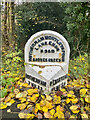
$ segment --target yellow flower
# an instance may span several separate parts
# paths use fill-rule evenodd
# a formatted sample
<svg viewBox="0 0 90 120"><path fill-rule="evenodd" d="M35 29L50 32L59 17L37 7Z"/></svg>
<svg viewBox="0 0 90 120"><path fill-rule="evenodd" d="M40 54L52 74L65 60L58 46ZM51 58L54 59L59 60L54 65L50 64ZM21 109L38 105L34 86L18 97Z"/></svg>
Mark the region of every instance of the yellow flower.
<svg viewBox="0 0 90 120"><path fill-rule="evenodd" d="M61 100L60 96L56 96L55 94L53 102L55 103L53 104L58 104L62 101Z"/></svg>
<svg viewBox="0 0 90 120"><path fill-rule="evenodd" d="M80 95L85 95L87 91L87 89L81 89L80 91Z"/></svg>
<svg viewBox="0 0 90 120"><path fill-rule="evenodd" d="M90 103L90 97L88 95L85 97L85 101L88 103Z"/></svg>
<svg viewBox="0 0 90 120"><path fill-rule="evenodd" d="M75 105L73 105L69 108L71 109L73 113L78 113L80 111L76 109L79 107Z"/></svg>
<svg viewBox="0 0 90 120"><path fill-rule="evenodd" d="M72 110L73 113L78 113L80 111L78 110Z"/></svg>
<svg viewBox="0 0 90 120"><path fill-rule="evenodd" d="M72 97L72 94L69 94L68 92L67 97Z"/></svg>
<svg viewBox="0 0 90 120"><path fill-rule="evenodd" d="M60 111L58 111L58 118L65 118L64 117L64 113ZM63 119L63 120L64 120L65 119Z"/></svg>
<svg viewBox="0 0 90 120"><path fill-rule="evenodd" d="M77 103L78 101L78 99L77 98L73 98L72 101L72 103Z"/></svg>
<svg viewBox="0 0 90 120"><path fill-rule="evenodd" d="M9 74L10 72L11 71L6 72Z"/></svg>
<svg viewBox="0 0 90 120"><path fill-rule="evenodd" d="M36 107L38 110L41 110L40 104L38 103L37 102Z"/></svg>
<svg viewBox="0 0 90 120"><path fill-rule="evenodd" d="M16 72L19 73L19 71Z"/></svg>
<svg viewBox="0 0 90 120"><path fill-rule="evenodd" d="M86 59L82 58L83 61Z"/></svg>
<svg viewBox="0 0 90 120"><path fill-rule="evenodd" d="M65 89L61 89L62 93L63 92L67 91Z"/></svg>
<svg viewBox="0 0 90 120"><path fill-rule="evenodd" d="M35 111L35 115L38 111L38 109L36 107L34 113Z"/></svg>
<svg viewBox="0 0 90 120"><path fill-rule="evenodd" d="M26 83L22 84L23 87L27 87L28 85L28 83Z"/></svg>
<svg viewBox="0 0 90 120"><path fill-rule="evenodd" d="M17 77L14 79L17 80L21 78Z"/></svg>
<svg viewBox="0 0 90 120"><path fill-rule="evenodd" d="M41 95L42 99L45 99L45 96L43 95Z"/></svg>
<svg viewBox="0 0 90 120"><path fill-rule="evenodd" d="M4 109L8 106L6 104L2 103L0 105L0 109Z"/></svg>
<svg viewBox="0 0 90 120"><path fill-rule="evenodd" d="M35 94L35 97L39 97L39 94Z"/></svg>
<svg viewBox="0 0 90 120"><path fill-rule="evenodd" d="M38 89L28 89L27 91L29 95L32 95L34 93L38 93Z"/></svg>
<svg viewBox="0 0 90 120"><path fill-rule="evenodd" d="M44 112L48 112L48 108L45 106L43 107L42 108L43 113Z"/></svg>
<svg viewBox="0 0 90 120"><path fill-rule="evenodd" d="M54 115L55 119L58 115L58 112L57 111Z"/></svg>
<svg viewBox="0 0 90 120"><path fill-rule="evenodd" d="M53 116L55 112L55 110L53 108L51 111L50 109L50 114Z"/></svg>
<svg viewBox="0 0 90 120"><path fill-rule="evenodd" d="M12 99L8 102L11 103L13 104L15 101L16 100Z"/></svg>
<svg viewBox="0 0 90 120"><path fill-rule="evenodd" d="M73 91L69 91L69 94L73 95L75 93Z"/></svg>
<svg viewBox="0 0 90 120"><path fill-rule="evenodd" d="M74 67L75 71L77 68L78 67Z"/></svg>
<svg viewBox="0 0 90 120"><path fill-rule="evenodd" d="M52 103L51 103L47 101L46 102L46 106L48 109L52 109L53 107Z"/></svg>
<svg viewBox="0 0 90 120"><path fill-rule="evenodd" d="M67 97L66 102L67 104L72 100L68 98Z"/></svg>
<svg viewBox="0 0 90 120"><path fill-rule="evenodd" d="M18 25L21 26L21 24Z"/></svg>
<svg viewBox="0 0 90 120"><path fill-rule="evenodd" d="M70 76L70 74L67 75Z"/></svg>
<svg viewBox="0 0 90 120"><path fill-rule="evenodd" d="M21 104L22 103L26 101L26 98L22 98L21 100Z"/></svg>

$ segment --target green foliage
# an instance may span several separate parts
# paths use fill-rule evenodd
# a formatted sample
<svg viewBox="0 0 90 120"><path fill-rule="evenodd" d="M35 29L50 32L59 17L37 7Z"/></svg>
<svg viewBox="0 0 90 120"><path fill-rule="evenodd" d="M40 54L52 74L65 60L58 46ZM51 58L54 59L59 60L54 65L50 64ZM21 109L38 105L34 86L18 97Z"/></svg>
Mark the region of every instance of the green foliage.
<svg viewBox="0 0 90 120"><path fill-rule="evenodd" d="M2 65L2 73L1 78L0 85L2 85L2 91L1 90L2 96L4 96L4 92L3 94L2 92L3 92L5 88L5 91L6 91L8 87L14 84L18 79L23 78L24 74L23 76L24 72L24 62L22 58L21 58L22 56L22 52L23 51L19 50L16 46L14 51L12 50L7 50L9 51L5 50L5 47L2 51L2 62L3 60ZM12 92L13 90L15 88L12 88ZM6 92L5 93L6 95Z"/></svg>
<svg viewBox="0 0 90 120"><path fill-rule="evenodd" d="M81 3L83 2L77 3L61 3L57 2L59 3L24 3L16 7L16 11L15 9L16 15L16 31L15 36L20 49L23 49L25 44L30 37L35 33L39 31L48 29L56 31L63 35L67 40L69 43L71 50L71 58L76 57L76 56L84 53L85 52L89 52L88 48L89 44L89 3Z"/></svg>
<svg viewBox="0 0 90 120"><path fill-rule="evenodd" d="M24 46L27 41L30 37L30 36L39 31L44 30L51 29L49 30L54 30L62 34L64 29L64 24L62 24L63 21L62 20L64 16L64 13L63 8L60 7L59 3L53 3L55 4L51 3L25 3L16 7L16 18L17 22L16 27L16 36L19 47L20 45L20 49L23 48L24 48Z"/></svg>
<svg viewBox="0 0 90 120"><path fill-rule="evenodd" d="M70 3L66 4L66 3L64 4L65 8L65 12L66 14L64 18L64 22L66 23L66 27L65 34L64 34L70 45L71 51L71 57L72 57L82 54L84 52L89 52L88 47L89 49L89 3L85 3L79 2L81 3Z"/></svg>
<svg viewBox="0 0 90 120"><path fill-rule="evenodd" d="M2 98L7 95L7 89L4 89L0 91L0 98Z"/></svg>
<svg viewBox="0 0 90 120"><path fill-rule="evenodd" d="M89 66L88 65L88 54L84 54L84 55L81 56L81 55L78 57L71 60L70 59L69 72L70 75L69 76L73 77L71 78L81 79L85 77L88 73Z"/></svg>

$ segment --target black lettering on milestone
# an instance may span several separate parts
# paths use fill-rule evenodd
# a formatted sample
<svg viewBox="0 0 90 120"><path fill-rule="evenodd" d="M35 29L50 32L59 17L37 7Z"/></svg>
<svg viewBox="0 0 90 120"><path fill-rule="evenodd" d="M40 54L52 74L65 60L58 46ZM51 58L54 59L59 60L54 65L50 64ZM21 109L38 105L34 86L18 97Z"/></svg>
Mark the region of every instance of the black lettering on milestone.
<svg viewBox="0 0 90 120"><path fill-rule="evenodd" d="M53 62L53 59L51 59L51 62Z"/></svg>
<svg viewBox="0 0 90 120"><path fill-rule="evenodd" d="M47 59L43 58L43 62L47 61L45 60Z"/></svg>
<svg viewBox="0 0 90 120"><path fill-rule="evenodd" d="M38 48L34 48L37 50L38 50Z"/></svg>
<svg viewBox="0 0 90 120"><path fill-rule="evenodd" d="M40 58L38 58L38 63L40 60Z"/></svg>
<svg viewBox="0 0 90 120"><path fill-rule="evenodd" d="M64 62L64 56L62 56L62 62Z"/></svg>
<svg viewBox="0 0 90 120"><path fill-rule="evenodd" d="M38 58L36 58L36 61L38 61Z"/></svg>
<svg viewBox="0 0 90 120"><path fill-rule="evenodd" d="M52 80L51 82L50 80L50 86L54 85L53 84Z"/></svg>
<svg viewBox="0 0 90 120"><path fill-rule="evenodd" d="M51 37L52 40L54 40L54 37Z"/></svg>
<svg viewBox="0 0 90 120"><path fill-rule="evenodd" d="M59 62L61 62L61 59L59 59Z"/></svg>
<svg viewBox="0 0 90 120"><path fill-rule="evenodd" d="M44 40L44 37L39 38L42 40Z"/></svg>
<svg viewBox="0 0 90 120"><path fill-rule="evenodd" d="M36 41L34 41L35 46L38 42Z"/></svg>
<svg viewBox="0 0 90 120"><path fill-rule="evenodd" d="M32 56L29 56L29 61L33 60L32 59Z"/></svg>
<svg viewBox="0 0 90 120"><path fill-rule="evenodd" d="M42 45L40 44L38 44L39 49Z"/></svg>
<svg viewBox="0 0 90 120"><path fill-rule="evenodd" d="M63 51L64 49L64 48L63 44L60 46Z"/></svg>
<svg viewBox="0 0 90 120"><path fill-rule="evenodd" d="M42 58L40 58L40 62L42 62Z"/></svg>
<svg viewBox="0 0 90 120"><path fill-rule="evenodd" d="M30 81L28 81L29 86L30 85Z"/></svg>
<svg viewBox="0 0 90 120"><path fill-rule="evenodd" d="M40 80L36 78L36 82L39 83L40 83Z"/></svg>
<svg viewBox="0 0 90 120"><path fill-rule="evenodd" d="M56 59L54 57L54 62L56 62Z"/></svg>
<svg viewBox="0 0 90 120"><path fill-rule="evenodd" d="M51 40L51 36L50 36L47 38Z"/></svg>
<svg viewBox="0 0 90 120"><path fill-rule="evenodd" d="M56 38L53 39L58 43L59 40Z"/></svg>
<svg viewBox="0 0 90 120"><path fill-rule="evenodd" d="M33 47L36 45L33 43L32 46Z"/></svg>
<svg viewBox="0 0 90 120"><path fill-rule="evenodd" d="M55 43L52 43L53 48L55 45Z"/></svg>
<svg viewBox="0 0 90 120"><path fill-rule="evenodd" d="M43 49L41 49L40 52L43 53Z"/></svg>
<svg viewBox="0 0 90 120"><path fill-rule="evenodd" d="M57 57L56 62L58 62L58 58Z"/></svg>
<svg viewBox="0 0 90 120"><path fill-rule="evenodd" d="M48 53L50 53L50 50L48 50Z"/></svg>
<svg viewBox="0 0 90 120"><path fill-rule="evenodd" d="M56 44L55 48L57 49L58 47Z"/></svg>
<svg viewBox="0 0 90 120"><path fill-rule="evenodd" d="M62 53L65 53L65 50L62 50Z"/></svg>
<svg viewBox="0 0 90 120"><path fill-rule="evenodd" d="M40 38L39 40L38 38L38 43L41 42Z"/></svg>
<svg viewBox="0 0 90 120"><path fill-rule="evenodd" d="M30 50L31 51L33 51L33 47L31 45Z"/></svg>
<svg viewBox="0 0 90 120"><path fill-rule="evenodd" d="M62 56L66 55L64 54L66 53L62 53Z"/></svg>
<svg viewBox="0 0 90 120"><path fill-rule="evenodd" d="M45 39L48 39L48 36L45 36Z"/></svg>
<svg viewBox="0 0 90 120"><path fill-rule="evenodd" d="M49 45L53 44L52 43L52 41L49 41Z"/></svg>
<svg viewBox="0 0 90 120"><path fill-rule="evenodd" d="M58 44L61 45L63 43L59 42Z"/></svg>
<svg viewBox="0 0 90 120"><path fill-rule="evenodd" d="M57 52L58 51L61 49L57 48Z"/></svg>
<svg viewBox="0 0 90 120"><path fill-rule="evenodd" d="M41 44L42 46L45 45L43 41Z"/></svg>
<svg viewBox="0 0 90 120"><path fill-rule="evenodd" d="M51 50L51 53L55 53L55 50Z"/></svg>
<svg viewBox="0 0 90 120"><path fill-rule="evenodd" d="M35 57L34 59L33 57L33 61L36 61Z"/></svg>
<svg viewBox="0 0 90 120"><path fill-rule="evenodd" d="M50 58L49 57L48 62L51 62Z"/></svg>
<svg viewBox="0 0 90 120"><path fill-rule="evenodd" d="M46 61L47 63L47 59L46 57Z"/></svg>
<svg viewBox="0 0 90 120"><path fill-rule="evenodd" d="M38 89L40 89L40 86L38 86Z"/></svg>
<svg viewBox="0 0 90 120"><path fill-rule="evenodd" d="M33 87L33 83L31 83L32 88Z"/></svg>
<svg viewBox="0 0 90 120"><path fill-rule="evenodd" d="M47 45L47 41L45 41L45 45Z"/></svg>
<svg viewBox="0 0 90 120"><path fill-rule="evenodd" d="M33 87L36 87L36 84L33 84Z"/></svg>
<svg viewBox="0 0 90 120"><path fill-rule="evenodd" d="M45 53L47 53L47 50L45 50Z"/></svg>

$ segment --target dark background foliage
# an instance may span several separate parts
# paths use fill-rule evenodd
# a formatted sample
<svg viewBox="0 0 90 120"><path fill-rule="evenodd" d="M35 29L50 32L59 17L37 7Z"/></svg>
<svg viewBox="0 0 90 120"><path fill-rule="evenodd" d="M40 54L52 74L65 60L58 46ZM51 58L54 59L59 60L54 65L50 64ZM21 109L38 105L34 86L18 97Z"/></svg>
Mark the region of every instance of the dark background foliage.
<svg viewBox="0 0 90 120"><path fill-rule="evenodd" d="M16 28L16 33L18 46L22 49L24 48L25 44L30 37L30 36L39 31L44 30L53 30L58 32L64 36L67 40L69 43L71 50L71 59L74 56L80 55L81 53L88 52L89 38L89 4L87 3L61 3L57 2L59 3L23 3L22 5L16 6L15 10L17 23Z"/></svg>

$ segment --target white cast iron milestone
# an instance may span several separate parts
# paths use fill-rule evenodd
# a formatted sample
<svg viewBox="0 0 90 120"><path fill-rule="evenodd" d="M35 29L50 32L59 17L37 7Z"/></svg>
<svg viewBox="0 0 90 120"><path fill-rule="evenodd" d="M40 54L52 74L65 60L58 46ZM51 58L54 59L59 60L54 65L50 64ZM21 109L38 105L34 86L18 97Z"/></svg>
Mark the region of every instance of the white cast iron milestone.
<svg viewBox="0 0 90 120"><path fill-rule="evenodd" d="M44 90L44 92L54 90L58 90L64 86L67 85L67 77L68 69L69 59L70 49L68 43L64 37L60 34L54 31L49 30L46 30L38 32L33 35L32 35L28 41L25 46L25 59L26 67L25 65L26 82L32 86L37 88L41 90Z"/></svg>

